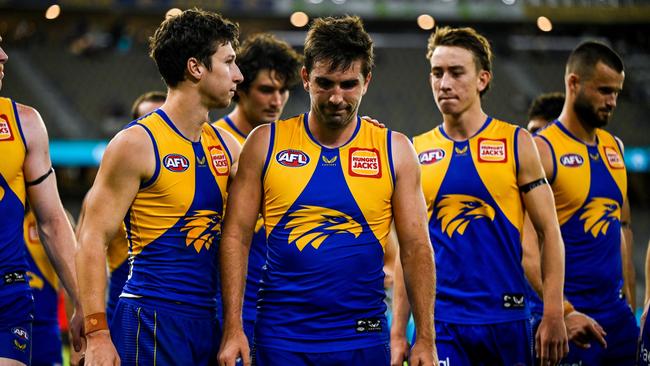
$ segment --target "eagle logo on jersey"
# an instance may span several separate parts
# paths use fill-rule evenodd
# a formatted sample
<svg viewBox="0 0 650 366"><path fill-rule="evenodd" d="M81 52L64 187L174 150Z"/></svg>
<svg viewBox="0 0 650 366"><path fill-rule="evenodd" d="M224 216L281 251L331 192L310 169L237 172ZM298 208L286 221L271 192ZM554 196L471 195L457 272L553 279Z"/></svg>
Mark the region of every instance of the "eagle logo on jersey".
<svg viewBox="0 0 650 366"><path fill-rule="evenodd" d="M585 233L590 232L595 239L600 234L606 235L611 222L620 220L620 216L621 214L619 204L612 199L600 197L594 197L585 207L584 211L580 217L580 220L584 220L584 229Z"/></svg>
<svg viewBox="0 0 650 366"><path fill-rule="evenodd" d="M300 252L309 244L317 250L326 238L336 234L350 233L357 239L363 230L361 225L351 217L346 214L336 210L318 206L305 205L301 205L301 208L289 214L290 220L285 227L291 230L289 237L289 244L295 244Z"/></svg>
<svg viewBox="0 0 650 366"><path fill-rule="evenodd" d="M488 218L492 221L495 216L495 210L488 204L479 198L467 195L457 194L450 194L444 196L437 205L438 212L437 219L441 219L441 226L444 232L451 238L456 231L462 236L465 230L471 221L481 218Z"/></svg>
<svg viewBox="0 0 650 366"><path fill-rule="evenodd" d="M35 289L42 290L44 286L44 282L43 278L42 278L33 272L31 271L27 271L26 273L29 279L29 284L30 288Z"/></svg>
<svg viewBox="0 0 650 366"><path fill-rule="evenodd" d="M208 251L211 246L219 237L221 229L221 215L215 211L209 210L196 210L192 217L185 218L184 227L180 230L187 233L186 240L186 246L193 246L198 254L204 246Z"/></svg>

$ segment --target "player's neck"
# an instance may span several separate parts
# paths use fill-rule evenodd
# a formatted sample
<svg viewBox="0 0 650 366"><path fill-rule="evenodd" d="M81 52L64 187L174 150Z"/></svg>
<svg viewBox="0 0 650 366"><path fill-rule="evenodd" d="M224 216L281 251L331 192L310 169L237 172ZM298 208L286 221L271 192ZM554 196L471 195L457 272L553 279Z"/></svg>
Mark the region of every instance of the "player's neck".
<svg viewBox="0 0 650 366"><path fill-rule="evenodd" d="M175 126L185 138L195 142L199 141L203 124L209 121L208 112L207 107L201 104L199 95L193 95L177 90L169 89L166 102L160 107L167 115Z"/></svg>
<svg viewBox="0 0 650 366"><path fill-rule="evenodd" d="M248 136L254 127L258 125L253 125L246 116L242 109L237 105L234 109L228 116L238 130L246 136Z"/></svg>
<svg viewBox="0 0 650 366"><path fill-rule="evenodd" d="M596 144L596 128L589 125L581 121L571 106L566 105L558 119L567 130L574 136L585 143L591 145Z"/></svg>
<svg viewBox="0 0 650 366"><path fill-rule="evenodd" d="M467 140L475 135L483 126L487 118L487 114L483 112L479 104L478 108L473 108L465 111L459 114L443 114L443 127L445 132L451 139L459 141Z"/></svg>
<svg viewBox="0 0 650 366"><path fill-rule="evenodd" d="M349 123L339 128L331 128L318 120L313 112L310 112L308 118L308 127L312 135L316 140L317 142L326 147L333 148L337 148L348 142L354 133L359 119L355 113Z"/></svg>

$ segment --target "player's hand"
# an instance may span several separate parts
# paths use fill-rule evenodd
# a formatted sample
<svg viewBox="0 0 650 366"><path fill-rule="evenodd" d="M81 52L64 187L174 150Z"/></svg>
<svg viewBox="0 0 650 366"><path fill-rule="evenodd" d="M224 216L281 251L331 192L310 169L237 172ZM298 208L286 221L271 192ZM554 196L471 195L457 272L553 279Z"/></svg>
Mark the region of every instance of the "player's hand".
<svg viewBox="0 0 650 366"><path fill-rule="evenodd" d="M568 336L571 341L580 347L585 348L590 348L591 346L590 342L594 340L598 341L605 349L608 346L605 339L606 333L602 327L592 318L580 312L574 310L574 311L566 315L565 320Z"/></svg>
<svg viewBox="0 0 650 366"><path fill-rule="evenodd" d="M228 331L224 331L224 333L218 356L218 361L220 366L235 366L238 359L241 359L244 366L251 366L250 354L250 350L247 338L241 326L239 329Z"/></svg>
<svg viewBox="0 0 650 366"><path fill-rule="evenodd" d="M404 336L397 336L391 335L390 346L390 356L391 354L390 363L391 366L403 366L404 362L408 360L409 352L409 348L407 340Z"/></svg>
<svg viewBox="0 0 650 366"><path fill-rule="evenodd" d="M81 341L82 345L81 349L82 350L76 351L73 346L70 350L70 366L83 366L84 364L84 357L86 349L86 338L81 338ZM70 339L72 338L70 334Z"/></svg>
<svg viewBox="0 0 650 366"><path fill-rule="evenodd" d="M84 316L79 303L77 303L74 308L73 313L69 320L69 326L72 343L74 351L78 352L82 352L82 339L84 332Z"/></svg>
<svg viewBox="0 0 650 366"><path fill-rule="evenodd" d="M363 116L362 119L367 121L378 127L382 128L386 128L385 124L384 124L373 118L369 116Z"/></svg>
<svg viewBox="0 0 650 366"><path fill-rule="evenodd" d="M439 365L436 347L435 348L435 344L427 344L417 341L417 339L410 352L409 363L410 366L437 366Z"/></svg>
<svg viewBox="0 0 650 366"><path fill-rule="evenodd" d="M101 330L92 333L86 336L87 346L84 362L84 366L118 366L121 364L120 359L114 346L111 340L110 335L108 330Z"/></svg>
<svg viewBox="0 0 650 366"><path fill-rule="evenodd" d="M541 322L535 337L535 345L536 355L540 360L540 365L556 365L561 359L565 357L569 350L567 333L562 315L556 316L544 315Z"/></svg>

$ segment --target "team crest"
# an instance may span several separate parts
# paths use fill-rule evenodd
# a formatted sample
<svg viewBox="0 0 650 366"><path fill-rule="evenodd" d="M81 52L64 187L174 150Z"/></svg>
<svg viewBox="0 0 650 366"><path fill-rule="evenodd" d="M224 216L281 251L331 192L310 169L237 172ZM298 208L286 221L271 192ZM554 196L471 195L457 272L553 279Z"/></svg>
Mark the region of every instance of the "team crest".
<svg viewBox="0 0 650 366"><path fill-rule="evenodd" d="M207 210L195 210L192 217L184 218L184 226L179 230L186 233L186 238L185 242L187 247L193 246L198 254L205 246L205 250L210 250L212 244L218 241L221 233L221 215L215 211Z"/></svg>
<svg viewBox="0 0 650 366"><path fill-rule="evenodd" d="M310 160L309 156L301 150L288 149L279 152L276 157L277 162L284 166L289 167L300 167L304 166L308 164Z"/></svg>
<svg viewBox="0 0 650 366"><path fill-rule="evenodd" d="M163 166L168 170L174 172L182 172L186 171L189 167L189 160L184 156L180 154L167 154L163 159Z"/></svg>
<svg viewBox="0 0 650 366"><path fill-rule="evenodd" d="M617 150L611 147L605 146L604 148L604 152L608 163L611 169L622 169L625 167L623 159L621 157L617 151Z"/></svg>
<svg viewBox="0 0 650 366"><path fill-rule="evenodd" d="M493 139L479 138L478 143L478 159L480 162L495 163L503 163L507 162L508 158L507 150L506 139Z"/></svg>
<svg viewBox="0 0 650 366"><path fill-rule="evenodd" d="M620 220L621 213L619 204L615 201L611 199L602 197L594 197L585 207L584 211L580 217L580 220L584 220L584 232L586 233L590 232L594 238L600 235L606 235L611 223Z"/></svg>
<svg viewBox="0 0 650 366"><path fill-rule="evenodd" d="M436 163L444 159L446 154L444 149L436 148L437 149L428 150L419 154L418 157L420 164L424 165L428 165Z"/></svg>
<svg viewBox="0 0 650 366"><path fill-rule="evenodd" d="M227 158L226 154L221 146L211 146L207 148L210 155L213 167L217 175L222 176L226 176L230 173L230 169Z"/></svg>
<svg viewBox="0 0 650 366"><path fill-rule="evenodd" d="M495 210L488 204L479 198L467 195L457 194L444 195L437 205L438 212L436 218L441 220L441 229L451 238L456 231L461 235L463 235L470 222L482 218L486 218L493 222L495 215Z"/></svg>
<svg viewBox="0 0 650 366"><path fill-rule="evenodd" d="M569 154L565 154L560 157L560 164L566 167L571 167L569 168L582 166L584 162L584 158L581 155L573 153L567 153Z"/></svg>
<svg viewBox="0 0 650 366"><path fill-rule="evenodd" d="M336 210L318 206L305 205L301 205L299 209L289 214L290 221L285 225L286 229L291 229L288 242L291 245L296 245L299 251L302 251L307 245L311 245L315 249L319 249L320 245L328 238L333 235L347 233L351 234L357 239L362 232L362 226L350 216L346 214Z"/></svg>
<svg viewBox="0 0 650 366"><path fill-rule="evenodd" d="M0 141L10 141L14 140L14 139L7 115L3 114L0 114Z"/></svg>
<svg viewBox="0 0 650 366"><path fill-rule="evenodd" d="M379 156L379 152L377 149L357 148L351 148L349 151L349 174L352 176L374 178L381 178L382 174L381 169L381 161Z"/></svg>

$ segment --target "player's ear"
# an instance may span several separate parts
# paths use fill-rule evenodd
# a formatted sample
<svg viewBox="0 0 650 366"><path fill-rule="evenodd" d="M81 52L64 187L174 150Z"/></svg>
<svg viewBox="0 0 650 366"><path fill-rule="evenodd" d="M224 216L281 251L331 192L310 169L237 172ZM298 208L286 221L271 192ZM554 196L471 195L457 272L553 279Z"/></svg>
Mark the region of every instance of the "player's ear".
<svg viewBox="0 0 650 366"><path fill-rule="evenodd" d="M479 92L481 92L485 90L488 86L491 80L492 76L490 72L486 70L480 70L478 76L478 88Z"/></svg>
<svg viewBox="0 0 650 366"><path fill-rule="evenodd" d="M205 69L205 67L200 61L193 57L191 57L187 60L186 67L186 72L190 78L191 80L195 80L196 81L200 80L202 76Z"/></svg>
<svg viewBox="0 0 650 366"><path fill-rule="evenodd" d="M300 71L304 89L307 91L309 91L309 74L306 68L306 67L303 66Z"/></svg>

